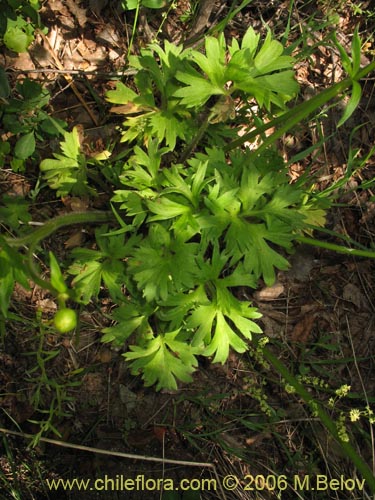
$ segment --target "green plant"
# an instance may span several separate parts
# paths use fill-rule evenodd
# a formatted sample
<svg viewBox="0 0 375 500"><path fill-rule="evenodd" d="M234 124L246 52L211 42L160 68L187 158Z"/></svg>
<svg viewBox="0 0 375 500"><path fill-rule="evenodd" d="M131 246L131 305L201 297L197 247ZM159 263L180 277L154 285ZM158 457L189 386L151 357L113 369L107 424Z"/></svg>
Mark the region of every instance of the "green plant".
<svg viewBox="0 0 375 500"><path fill-rule="evenodd" d="M88 185L87 174L87 162L85 157L81 152L81 148L78 131L75 126L71 132L64 132L64 140L59 144L63 154L55 153L53 159L44 159L40 164L40 169L43 173L44 178L52 189L57 189L57 196L66 196L67 194L78 195L93 194L96 192Z"/></svg>
<svg viewBox="0 0 375 500"><path fill-rule="evenodd" d="M57 136L62 132L65 125L63 121L51 118L44 110L48 104L50 99L50 93L35 81L26 78L23 82L18 82L14 92L11 92L9 86L4 90L0 104L0 115L2 118L2 125L3 131L9 133L17 138L12 149L9 145L9 141L0 143L0 156L12 153L11 166L14 171L25 170L25 160L35 155L37 141L43 142L46 137L49 138ZM5 72L0 73L0 78L7 82L7 76Z"/></svg>
<svg viewBox="0 0 375 500"><path fill-rule="evenodd" d="M369 466L360 456L351 444L343 423L343 414L340 415L339 419L335 422L329 413L325 409L321 403L316 400L306 388L271 351L265 347L263 351L264 358L275 367L278 373L283 376L284 380L288 383L293 392L296 392L299 396L310 408L312 415L318 416L322 423L344 452L346 456L350 458L362 475L371 491L375 493L375 478L372 471ZM339 390L335 394L341 397L351 388L345 385L341 389L341 395Z"/></svg>
<svg viewBox="0 0 375 500"><path fill-rule="evenodd" d="M33 500L42 494L43 496L48 494L41 479L42 475L46 474L46 470L36 450L20 450L14 442L3 435L1 441L2 454L1 458L0 479L2 498L5 500L11 499L16 500L21 500L26 497Z"/></svg>
<svg viewBox="0 0 375 500"><path fill-rule="evenodd" d="M39 312L37 318L40 324L39 333L33 338L37 343L34 349L23 354L29 358L32 367L26 370L25 381L30 387L30 402L34 409L33 417L29 421L39 427L39 431L33 436L32 445L34 446L39 442L39 438L45 433L52 432L57 436L62 437L59 431L55 426L57 421L62 418L69 416L67 404L74 399L69 393L71 389L80 386L81 382L75 377L82 372L81 368L68 373L60 374L55 371L50 374L48 368L50 364L56 360L60 353L60 348L51 349L46 347L45 343L47 330ZM65 312L62 308L55 317L60 313Z"/></svg>
<svg viewBox="0 0 375 500"><path fill-rule="evenodd" d="M125 10L134 10L140 7L141 6L148 8L155 9L159 9L165 6L166 2L165 0L120 0L121 7Z"/></svg>
<svg viewBox="0 0 375 500"><path fill-rule="evenodd" d="M0 40L7 48L16 52L26 52L28 48L34 39L35 29L41 27L40 18L38 13L40 5L38 0L0 0Z"/></svg>
<svg viewBox="0 0 375 500"><path fill-rule="evenodd" d="M231 348L243 353L253 332L261 331L253 320L261 316L250 304L237 298L236 289L242 286L256 287L257 280L262 276L268 285L274 281L275 269L287 269L288 261L273 245L291 250L292 242L308 223L322 219L323 213L314 201L308 204L304 187L290 185L281 159L275 151L267 151L258 158L249 151L237 151L226 155L216 148L225 138L237 136L234 105L237 101L241 119L253 99L269 114L276 110L280 114L297 89L291 69L292 58L283 54L283 47L268 34L263 45L253 30L249 28L240 46L235 40L228 49L223 36L206 38L206 56L195 50L184 50L166 42L163 50L155 43L129 62L138 70L135 80L138 93L121 83L106 96L111 103L122 105L114 111L134 115L126 119L122 141L129 143L137 141L120 174L121 188L115 191L112 202L119 203L122 228L117 234L107 228L97 231L98 251L78 249L72 252L75 259L69 271L74 277L72 285L84 303L98 295L101 282L105 281L112 298L120 305L113 315L118 324L105 329L103 341L122 346L132 334L136 342L124 356L130 363L133 373L141 372L147 386L156 383L157 388L176 388L176 378L188 382L197 364L197 355L212 356L214 362L225 362ZM165 169L164 158L179 142L189 151L187 164L174 161ZM125 284L127 293L121 296L120 282ZM193 155L198 136L200 152Z"/></svg>
<svg viewBox="0 0 375 500"><path fill-rule="evenodd" d="M63 308L56 313L54 317L53 323L57 331L61 333L67 333L73 330L77 325L77 316L74 310L67 308Z"/></svg>
<svg viewBox="0 0 375 500"><path fill-rule="evenodd" d="M119 173L112 199L112 214L89 212L61 216L29 235L3 239L5 298L8 305L14 281L32 274L34 280L55 294L63 310L68 298L84 305L98 299L104 285L116 307L111 316L117 323L104 329L103 341L120 346L129 345L124 355L135 375L141 373L146 385L175 390L178 379L188 383L198 363L197 356L211 357L214 362L225 362L231 349L244 353L253 334L262 332L255 321L261 314L247 301L240 300L239 290L243 287L256 288L260 278L269 286L274 282L276 270L288 268L287 252L292 252L294 241L308 241L303 234L324 223L325 210L329 204L327 197L315 195L305 175L291 185L283 160L275 149L276 138L351 86L354 94L342 119L347 119L358 101L358 79L374 66L358 69L359 41L353 38L353 56L344 60L349 78L292 109L286 106L298 90L292 71L293 59L285 53L283 47L268 34L264 41L250 27L240 44L235 40L228 46L223 36L206 38L205 53L165 43L164 49L154 44L129 60L137 72L134 79L135 89L121 83L106 95L110 102L122 106L114 110L127 115L121 139L129 147L124 153L100 164ZM71 277L70 288L52 258L50 283L41 279L33 261L33 253L42 240L64 225L94 221L118 221L119 227L101 226L95 232L96 248L72 250L72 261L66 271ZM61 143L62 153L41 162L41 169L49 185L60 194L94 194L90 181L99 175L98 162L92 161L91 175L74 128ZM259 135L263 142L255 151L240 146ZM26 259L21 258L13 249L28 245ZM280 127L268 138L262 133L271 127ZM245 123L251 131L237 138ZM13 268L15 262L19 263L16 276Z"/></svg>
<svg viewBox="0 0 375 500"><path fill-rule="evenodd" d="M150 137L155 137L170 150L174 149L178 139L188 144L198 135L202 137L204 131L206 142L200 146L212 144L218 146L223 144L223 138L236 136L236 128L228 127L228 121L236 122L236 103L240 103L242 119L254 99L260 107L270 112L275 108L281 110L285 109L285 104L298 92L298 86L293 77L292 65L294 60L284 52L283 46L268 34L262 45L259 37L251 27L245 35L240 46L235 39L228 48L222 33L218 38L207 37L205 42L206 56L198 51L190 49L185 50L166 41L163 49L155 43L142 51L140 56L129 56L129 64L138 71L134 80L137 92L119 82L116 89L107 93L108 102L119 105L112 110L127 116L122 137L122 142L131 142L137 138L139 143L147 143ZM211 97L213 102L206 106Z"/></svg>

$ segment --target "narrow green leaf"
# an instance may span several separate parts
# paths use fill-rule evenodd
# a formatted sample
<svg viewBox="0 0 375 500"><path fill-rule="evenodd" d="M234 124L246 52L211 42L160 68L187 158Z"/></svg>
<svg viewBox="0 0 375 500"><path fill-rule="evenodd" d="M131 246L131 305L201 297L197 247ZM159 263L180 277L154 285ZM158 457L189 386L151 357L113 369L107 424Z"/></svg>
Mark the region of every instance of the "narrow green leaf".
<svg viewBox="0 0 375 500"><path fill-rule="evenodd" d="M359 71L361 63L361 40L358 33L358 27L357 25L353 34L352 42L351 46L352 56L352 63L353 73L354 75Z"/></svg>
<svg viewBox="0 0 375 500"><path fill-rule="evenodd" d="M59 265L56 258L52 252L49 252L50 265L51 273L51 284L55 290L59 293L66 293L68 289L63 276Z"/></svg>
<svg viewBox="0 0 375 500"><path fill-rule="evenodd" d="M8 309L15 282L13 275L13 273L9 270L4 276L0 277L0 310L4 318L7 318L8 314ZM1 268L4 264L4 260L0 257Z"/></svg>
<svg viewBox="0 0 375 500"><path fill-rule="evenodd" d="M349 76L353 77L354 73L352 63L348 54L344 47L341 45L337 39L336 33L333 33L333 38L335 45L339 51L341 58L341 63L344 69L347 73Z"/></svg>
<svg viewBox="0 0 375 500"><path fill-rule="evenodd" d="M360 101L362 93L362 89L360 83L356 81L353 81L352 86L352 91L350 99L345 108L344 112L337 125L338 128L343 125L352 115L356 109Z"/></svg>

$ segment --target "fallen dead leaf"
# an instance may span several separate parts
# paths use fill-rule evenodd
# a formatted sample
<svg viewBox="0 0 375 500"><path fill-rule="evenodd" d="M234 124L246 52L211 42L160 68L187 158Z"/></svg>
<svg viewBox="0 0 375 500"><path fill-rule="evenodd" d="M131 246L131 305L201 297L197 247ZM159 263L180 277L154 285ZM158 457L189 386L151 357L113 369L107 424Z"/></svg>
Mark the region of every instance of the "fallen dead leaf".
<svg viewBox="0 0 375 500"><path fill-rule="evenodd" d="M261 445L265 439L267 439L271 438L271 434L269 433L261 433L257 435L252 437L246 438L245 442L247 446L250 446L255 447Z"/></svg>
<svg viewBox="0 0 375 500"><path fill-rule="evenodd" d="M256 300L265 301L271 301L277 299L283 292L284 294L284 286L281 282L276 282L275 284L270 287L266 287L254 293L254 297Z"/></svg>
<svg viewBox="0 0 375 500"><path fill-rule="evenodd" d="M123 105L115 106L114 106L110 108L110 112L117 114L124 114L124 115L136 113L140 112L143 108L141 107L136 104L129 102Z"/></svg>
<svg viewBox="0 0 375 500"><path fill-rule="evenodd" d="M68 238L64 243L65 248L68 249L69 249L81 246L83 241L83 235L82 231L77 231Z"/></svg>
<svg viewBox="0 0 375 500"><path fill-rule="evenodd" d="M67 196L62 198L62 203L63 201L64 206L71 210L73 212L78 212L87 210L89 206L89 202L87 198L71 197Z"/></svg>
<svg viewBox="0 0 375 500"><path fill-rule="evenodd" d="M101 363L107 363L111 362L112 358L112 352L109 348L105 347L102 347L99 352L99 359Z"/></svg>
<svg viewBox="0 0 375 500"><path fill-rule="evenodd" d="M363 301L363 296L359 288L355 285L351 283L347 283L343 289L343 299L352 303L358 308L362 307Z"/></svg>
<svg viewBox="0 0 375 500"><path fill-rule="evenodd" d="M78 5L76 4L80 2L76 2L73 0L65 0L68 7L70 11L76 19L80 27L83 28L85 25L87 21L86 9L82 8Z"/></svg>
<svg viewBox="0 0 375 500"><path fill-rule="evenodd" d="M39 299L35 302L37 309L41 310L44 313L42 314L55 313L57 309L57 305L56 304L52 299L47 298L45 299Z"/></svg>
<svg viewBox="0 0 375 500"><path fill-rule="evenodd" d="M167 431L166 427L158 426L154 426L153 429L154 434L157 439L162 443L164 442L165 436Z"/></svg>
<svg viewBox="0 0 375 500"><path fill-rule="evenodd" d="M310 335L315 322L316 313L311 313L303 316L303 318L295 325L291 334L291 340L294 342L303 343L307 342Z"/></svg>

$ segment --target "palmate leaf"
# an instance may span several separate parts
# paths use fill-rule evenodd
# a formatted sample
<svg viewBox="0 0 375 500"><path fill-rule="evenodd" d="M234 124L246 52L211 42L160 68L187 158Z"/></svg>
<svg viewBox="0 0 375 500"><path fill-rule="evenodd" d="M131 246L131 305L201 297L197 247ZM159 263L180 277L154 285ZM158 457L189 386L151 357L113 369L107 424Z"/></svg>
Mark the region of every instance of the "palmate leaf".
<svg viewBox="0 0 375 500"><path fill-rule="evenodd" d="M269 286L273 284L275 277L275 272L274 268L283 269L288 269L288 261L270 246L268 242L276 243L276 244L290 249L293 234L289 225L279 221L270 219L272 226L261 223L252 223L247 221L244 217L219 214L220 215L201 217L199 221L203 230L202 241L205 249L210 241L214 240L224 234L225 249L226 254L231 257L230 264L232 266L237 264L242 259L244 259L244 271L252 274L257 278L262 277ZM299 214L296 211L296 218Z"/></svg>
<svg viewBox="0 0 375 500"><path fill-rule="evenodd" d="M85 262L75 261L69 268L69 273L75 276L72 282L76 294L80 299L81 303L88 304L92 297L97 298L100 290L102 270L102 263L96 260L91 262Z"/></svg>
<svg viewBox="0 0 375 500"><path fill-rule="evenodd" d="M136 331L142 336L152 332L151 328L148 321L150 316L156 311L146 303L138 303L134 301L128 301L116 309L112 313L112 317L117 323L116 325L105 328L102 331L104 335L102 336L101 341L104 343L112 342L116 347L122 347L131 334Z"/></svg>
<svg viewBox="0 0 375 500"><path fill-rule="evenodd" d="M59 144L63 154L54 153L54 159L44 159L40 164L40 169L43 173L44 178L52 189L57 189L57 196L65 196L68 194L81 195L94 194L95 192L93 188L89 186L87 180L86 161L80 149L80 142L77 127L74 127L72 131L64 133L64 140Z"/></svg>
<svg viewBox="0 0 375 500"><path fill-rule="evenodd" d="M172 79L176 73L179 68L183 66L183 62L186 56L186 52L183 51L183 46L170 43L167 39L164 42L164 51L161 46L156 43L150 45L150 48L159 56L163 72L166 77L167 81Z"/></svg>
<svg viewBox="0 0 375 500"><path fill-rule="evenodd" d="M137 95L133 90L126 86L121 82L116 82L116 89L107 91L106 96L106 100L111 103L115 104L119 104L123 105L129 102L133 102Z"/></svg>
<svg viewBox="0 0 375 500"><path fill-rule="evenodd" d="M148 137L147 133L148 129L147 125L148 123L148 119L155 111L149 111L136 116L130 116L124 121L123 126L127 128L122 132L122 136L120 142L130 142L138 138Z"/></svg>
<svg viewBox="0 0 375 500"><path fill-rule="evenodd" d="M132 257L128 262L129 270L137 284L139 290L142 290L143 295L147 301L160 300L166 300L169 294L178 292L184 289L194 287L194 278L197 267L195 259L198 248L198 244L194 243L185 243L179 240L173 240L168 244L153 242L146 238L137 249L132 252Z"/></svg>
<svg viewBox="0 0 375 500"><path fill-rule="evenodd" d="M184 324L189 312L195 309L197 305L204 304L208 301L203 285L200 285L196 288L184 293L177 293L168 297L166 301L159 302L160 308L157 314L160 319L169 323L171 329L181 328L181 325Z"/></svg>
<svg viewBox="0 0 375 500"><path fill-rule="evenodd" d="M134 153L123 167L123 172L120 176L121 183L126 186L134 188L138 191L147 188L157 188L160 182L160 167L162 155L167 152L168 148L160 148L157 140L149 140L147 148L147 152L139 146L134 146Z"/></svg>
<svg viewBox="0 0 375 500"><path fill-rule="evenodd" d="M223 363L227 360L229 353L229 349L232 348L237 352L242 353L247 349L247 344L239 335L251 340L252 333L262 333L260 327L252 320L261 317L261 314L247 302L238 301L222 282L216 281L215 285L216 291L216 296L214 300L198 306L191 314L187 321L187 328L191 329L195 329L192 345L202 347L204 344L204 355L209 356L215 354L213 362L219 362Z"/></svg>
<svg viewBox="0 0 375 500"><path fill-rule="evenodd" d="M234 162L235 169L233 179L224 176L217 176L217 182L208 188L208 194L204 201L209 212L200 212L196 219L200 226L202 237L201 241L204 249L219 238L223 238L225 245L223 249L226 255L230 256L230 266L238 265L241 260L244 264L244 271L253 274L256 279L263 277L267 285L271 285L275 278L275 269L284 269L288 268L288 261L277 251L277 246L289 249L292 241L296 234L305 224L305 217L300 205L304 195L302 191L295 186L289 185L286 176L273 169L262 175L255 165L243 170L243 174L237 173L238 157ZM238 188L231 188L237 183ZM235 176L239 177L239 183Z"/></svg>
<svg viewBox="0 0 375 500"><path fill-rule="evenodd" d="M130 351L123 355L130 363L132 373L136 375L142 372L142 377L146 386L150 386L156 383L156 390L164 389L177 390L177 385L176 379L186 383L193 381L191 375L198 364L196 357L201 351L199 348L195 348L183 341L178 340L179 330L159 335L146 342L145 346L130 346Z"/></svg>
<svg viewBox="0 0 375 500"><path fill-rule="evenodd" d="M121 203L120 208L125 211L128 216L132 217L132 228L139 228L144 221L147 215L147 211L146 207L143 202L143 199L155 195L151 190L146 189L138 192L131 190L118 190L114 191L114 195L111 200L113 202L117 202Z"/></svg>
<svg viewBox="0 0 375 500"><path fill-rule="evenodd" d="M125 282L125 264L117 260L110 260L108 258L102 261L94 260L96 261L86 262L75 261L69 268L69 273L75 276L72 282L72 284L78 297L83 304L88 304L91 298L98 298L102 282L107 288L113 300L118 302L124 300L124 295L122 291L122 287Z"/></svg>
<svg viewBox="0 0 375 500"><path fill-rule="evenodd" d="M170 110L162 110L154 109L135 116L130 116L125 120L123 124L126 129L122 134L121 142L130 142L138 138L143 138L141 142L148 142L157 139L160 144L164 143L167 147L167 151L174 150L178 138L184 140L190 136L195 124L190 120L185 117L181 118L181 115Z"/></svg>
<svg viewBox="0 0 375 500"><path fill-rule="evenodd" d="M255 34L254 30L250 27L244 37L240 48L237 42L233 42L229 50L231 57L226 70L226 79L233 81L233 87L232 91L236 89L244 91L249 95L253 95L260 106L269 110L272 103L281 108L285 108L285 103L291 99L298 91L299 86L294 77L294 73L292 70L294 59L288 55L284 55L284 48L280 42L273 40L269 31L262 45L258 50L259 40L259 35Z"/></svg>
<svg viewBox="0 0 375 500"><path fill-rule="evenodd" d="M254 57L257 50L260 38L260 34L257 34L253 28L249 26L249 28L244 35L241 44L241 49L248 49L250 56ZM229 49L231 54L239 49L238 43L236 39L232 39L232 48Z"/></svg>
<svg viewBox="0 0 375 500"><path fill-rule="evenodd" d="M170 112L171 111L163 111L152 113L149 117L150 133L152 137L156 137L161 144L163 140L170 150L174 150L176 145L176 138L185 139L185 136L189 130L184 120Z"/></svg>
<svg viewBox="0 0 375 500"><path fill-rule="evenodd" d="M288 224L289 224L289 232L301 228L304 224L304 216L297 208L302 198L302 192L298 189L288 184L277 188L276 188L270 200L265 202L263 207L257 210L257 216L267 222L271 219L277 219ZM252 216L252 212L250 211L243 214L246 215Z"/></svg>
<svg viewBox="0 0 375 500"><path fill-rule="evenodd" d="M261 47L255 57L254 60L255 67L261 72L264 73L275 71L275 69L279 69L279 63L284 49L281 43L272 39L271 31L268 31L265 39ZM293 58L284 55L284 59L288 57L290 66L293 62Z"/></svg>
<svg viewBox="0 0 375 500"><path fill-rule="evenodd" d="M189 108L194 107L199 107L206 103L211 96L225 94L225 89L209 81L197 72L191 68L191 69L183 71L178 71L176 74L176 78L180 81L186 84L186 86L178 89L173 93L174 97L181 98L181 103Z"/></svg>
<svg viewBox="0 0 375 500"><path fill-rule="evenodd" d="M191 130L195 124L188 121L188 114L172 96L176 86L174 75L183 64L184 56L182 45L178 47L166 41L164 45L164 50L156 44L151 44L147 49L141 49L141 56L133 56L129 58L130 65L138 70L134 80L139 94L120 83L115 90L107 92L107 98L110 102L123 105L111 109L117 113L123 112L128 116L124 124L126 130L122 135L122 142L129 142L139 138L139 142L146 143L153 138L157 138L160 143L164 142L171 151L175 148L177 138L184 140L191 135ZM128 115L136 112L137 116Z"/></svg>
<svg viewBox="0 0 375 500"><path fill-rule="evenodd" d="M192 187L182 178L178 171L177 166L169 171L164 171L164 178L161 183L170 187L163 189L160 197L152 199L146 201L150 215L148 218L148 222L172 220L171 228L181 241L187 241L200 231L200 227L195 215L195 212L200 199L198 195L203 188L205 183L198 184L199 178L193 181Z"/></svg>
<svg viewBox="0 0 375 500"><path fill-rule="evenodd" d="M66 132L64 136L64 141L60 142L60 147L64 155L69 158L79 161L78 160L80 153L80 142L77 127L74 127L70 133Z"/></svg>
<svg viewBox="0 0 375 500"><path fill-rule="evenodd" d="M167 220L187 214L191 214L191 206L187 205L185 199L181 200L181 202L175 201L166 196L162 196L155 201L151 200L147 201L147 206L150 211L153 215L147 220L152 221Z"/></svg>
<svg viewBox="0 0 375 500"><path fill-rule="evenodd" d="M226 80L225 74L226 60L226 45L223 33L221 33L218 38L212 37L206 37L205 42L206 56L199 51L193 50L190 52L192 58L195 62L208 77L211 82L217 87L220 88L224 87Z"/></svg>
<svg viewBox="0 0 375 500"><path fill-rule="evenodd" d="M248 94L253 95L260 107L264 107L269 110L272 103L281 108L285 108L285 103L289 101L298 91L299 88L297 83L294 79L294 72L286 70L281 72L270 75L261 75L257 77L250 75L246 78L242 79L235 84L237 89L244 91Z"/></svg>
<svg viewBox="0 0 375 500"><path fill-rule="evenodd" d="M311 232L310 227L324 227L326 222L326 210L329 206L330 201L326 199L321 200L317 199L312 202L304 204L299 208L299 212L303 215L304 219L305 231Z"/></svg>
<svg viewBox="0 0 375 500"><path fill-rule="evenodd" d="M129 256L132 248L142 237L133 235L126 240L123 234L109 235L107 226L103 226L96 230L96 239L100 250L83 249L79 248L73 250L72 254L75 260L68 270L71 275L75 276L72 283L76 293L82 303L87 304L91 298L97 298L99 294L102 282L107 288L112 298L116 301L124 301L124 296L122 290L122 286L126 283L127 279L125 259Z"/></svg>
<svg viewBox="0 0 375 500"><path fill-rule="evenodd" d="M285 223L274 221L271 229L262 223L253 224L239 218L231 222L225 236L226 247L228 254L232 257L231 262L232 265L243 258L245 270L250 273L254 274L256 278L262 277L267 285L270 286L275 282L275 268L283 270L289 268L289 263L282 255L272 248L268 242L274 242L287 248L290 248L293 235L290 231L290 227Z"/></svg>
<svg viewBox="0 0 375 500"><path fill-rule="evenodd" d="M205 43L206 55L194 50L186 51L187 58L195 63L203 72L205 77L190 65L185 65L184 69L182 69L176 72L176 78L181 82L186 84L186 87L180 88L175 91L173 96L181 98L181 103L188 107L201 106L213 95L226 94L225 85L227 81L225 72L226 68L226 46L223 34L218 37L220 38L207 37Z"/></svg>

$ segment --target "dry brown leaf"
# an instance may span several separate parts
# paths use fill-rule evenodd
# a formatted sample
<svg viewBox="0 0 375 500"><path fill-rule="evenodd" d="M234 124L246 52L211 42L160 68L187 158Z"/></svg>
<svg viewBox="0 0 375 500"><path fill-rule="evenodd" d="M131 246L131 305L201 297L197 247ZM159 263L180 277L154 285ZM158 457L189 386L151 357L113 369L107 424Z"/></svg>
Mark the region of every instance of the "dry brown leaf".
<svg viewBox="0 0 375 500"><path fill-rule="evenodd" d="M124 115L136 113L140 112L143 108L131 102L129 102L123 105L115 106L114 106L110 108L110 112L118 114L124 114Z"/></svg>
<svg viewBox="0 0 375 500"><path fill-rule="evenodd" d="M315 322L315 318L316 312L311 314L307 314L295 325L293 330L291 334L291 340L294 342L303 343L307 342L310 335Z"/></svg>
<svg viewBox="0 0 375 500"><path fill-rule="evenodd" d="M352 303L358 308L360 308L363 302L363 296L359 288L355 285L351 283L348 283L343 289L343 299Z"/></svg>
<svg viewBox="0 0 375 500"><path fill-rule="evenodd" d="M300 282L305 282L309 280L310 273L315 265L314 253L314 249L306 245L301 245L297 250L295 254L290 258L291 267L287 274L289 279L297 280Z"/></svg>
<svg viewBox="0 0 375 500"><path fill-rule="evenodd" d="M283 337L284 331L284 327L280 325L280 323L274 320L267 316L263 316L261 320L262 322L263 328L263 332L267 337L271 338L275 338L279 339Z"/></svg>
<svg viewBox="0 0 375 500"><path fill-rule="evenodd" d="M281 282L276 282L275 284L270 287L266 287L261 290L254 293L254 297L256 300L265 301L269 301L277 299L283 292L284 294L284 286Z"/></svg>
<svg viewBox="0 0 375 500"><path fill-rule="evenodd" d="M62 201L65 207L73 212L79 212L87 210L89 206L89 202L87 198L83 198L66 196L62 198Z"/></svg>
<svg viewBox="0 0 375 500"><path fill-rule="evenodd" d="M261 445L265 439L267 439L271 438L271 434L269 433L260 433L255 436L247 438L246 438L245 442L247 446L251 446L255 447Z"/></svg>
<svg viewBox="0 0 375 500"><path fill-rule="evenodd" d="M68 7L70 11L76 19L80 27L84 27L87 21L86 9L82 8L77 5L77 2L73 0L65 0Z"/></svg>
<svg viewBox="0 0 375 500"><path fill-rule="evenodd" d="M81 246L83 239L83 235L82 231L77 231L67 239L64 243L65 248L68 249L69 249Z"/></svg>
<svg viewBox="0 0 375 500"><path fill-rule="evenodd" d="M98 16L100 16L101 12L107 5L108 4L108 0L89 0L89 6L93 13L97 15Z"/></svg>
<svg viewBox="0 0 375 500"><path fill-rule="evenodd" d="M112 350L106 347L102 347L99 352L99 356L98 356L101 363L107 363L111 362L112 358Z"/></svg>
<svg viewBox="0 0 375 500"><path fill-rule="evenodd" d="M167 432L167 428L166 427L158 426L153 426L153 432L155 436L158 440L159 442L163 443L165 439L165 436Z"/></svg>
<svg viewBox="0 0 375 500"><path fill-rule="evenodd" d="M35 303L37 308L43 312L43 314L54 313L55 313L57 309L57 305L56 304L52 299L47 298L45 299L37 299Z"/></svg>

